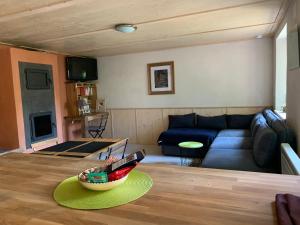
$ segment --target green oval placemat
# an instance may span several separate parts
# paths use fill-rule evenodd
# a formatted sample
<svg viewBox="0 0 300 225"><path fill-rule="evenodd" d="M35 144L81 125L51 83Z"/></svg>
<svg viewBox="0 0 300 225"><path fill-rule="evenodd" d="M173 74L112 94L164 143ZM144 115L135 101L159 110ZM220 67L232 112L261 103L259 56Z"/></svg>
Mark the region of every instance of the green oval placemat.
<svg viewBox="0 0 300 225"><path fill-rule="evenodd" d="M66 207L77 209L99 209L115 207L121 205L128 203L137 199L141 197L148 192L151 188L153 183L151 177L144 173L134 170L129 173L127 180L122 184L114 189L106 191L95 191L89 190L81 186L78 180L77 176L72 177L68 178L60 183L56 188L53 195L55 200L57 203Z"/></svg>
<svg viewBox="0 0 300 225"><path fill-rule="evenodd" d="M190 141L186 141L188 142L182 142L178 144L179 147L186 148L199 148L203 147L203 144L200 142Z"/></svg>

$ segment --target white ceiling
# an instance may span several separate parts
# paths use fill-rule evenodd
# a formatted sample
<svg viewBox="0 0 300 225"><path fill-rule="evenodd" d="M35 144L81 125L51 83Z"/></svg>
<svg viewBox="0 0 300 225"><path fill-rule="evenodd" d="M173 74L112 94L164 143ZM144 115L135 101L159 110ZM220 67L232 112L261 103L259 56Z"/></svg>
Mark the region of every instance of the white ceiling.
<svg viewBox="0 0 300 225"><path fill-rule="evenodd" d="M26 46L76 55L97 56L120 54L134 52L148 51L171 48L248 39L254 38L258 35L272 36L288 5L290 0L108 0L28 0L24 1L16 0L0 0L0 41L17 45ZM136 32L128 34L119 33L113 29L115 25L121 23L134 23L138 28Z"/></svg>

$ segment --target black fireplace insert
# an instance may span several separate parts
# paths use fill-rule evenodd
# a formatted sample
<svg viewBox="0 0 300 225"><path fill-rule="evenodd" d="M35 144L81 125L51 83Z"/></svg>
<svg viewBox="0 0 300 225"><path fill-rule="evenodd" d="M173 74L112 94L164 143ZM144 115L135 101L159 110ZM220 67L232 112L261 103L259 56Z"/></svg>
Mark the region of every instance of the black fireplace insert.
<svg viewBox="0 0 300 225"><path fill-rule="evenodd" d="M39 141L53 137L54 137L54 129L52 129L56 126L53 120L52 112L43 112L39 113L34 113L30 115L31 129L31 141L34 142Z"/></svg>

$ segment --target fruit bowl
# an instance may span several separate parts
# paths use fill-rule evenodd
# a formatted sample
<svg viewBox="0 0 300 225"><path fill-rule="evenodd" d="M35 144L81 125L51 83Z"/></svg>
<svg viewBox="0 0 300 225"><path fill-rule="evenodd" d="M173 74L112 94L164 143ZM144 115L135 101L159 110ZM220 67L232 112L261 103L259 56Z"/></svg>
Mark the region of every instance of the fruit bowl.
<svg viewBox="0 0 300 225"><path fill-rule="evenodd" d="M84 171L78 175L78 180L81 185L86 188L90 190L99 191L105 191L110 190L117 187L122 184L127 180L128 176L128 174L122 178L117 180L104 183L92 183L85 181L84 182L81 178L83 175L83 173L88 173L85 171L90 171L90 169Z"/></svg>

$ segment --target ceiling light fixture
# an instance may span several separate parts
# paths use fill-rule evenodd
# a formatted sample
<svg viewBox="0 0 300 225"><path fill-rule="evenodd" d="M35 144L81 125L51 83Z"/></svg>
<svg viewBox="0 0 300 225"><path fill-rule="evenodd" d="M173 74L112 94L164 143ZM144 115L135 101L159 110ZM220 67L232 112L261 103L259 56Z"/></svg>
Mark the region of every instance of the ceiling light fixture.
<svg viewBox="0 0 300 225"><path fill-rule="evenodd" d="M115 26L115 30L123 33L131 33L137 30L137 27L131 24L119 24Z"/></svg>
<svg viewBox="0 0 300 225"><path fill-rule="evenodd" d="M259 39L263 38L263 35L259 34L261 35L257 35L256 38Z"/></svg>

